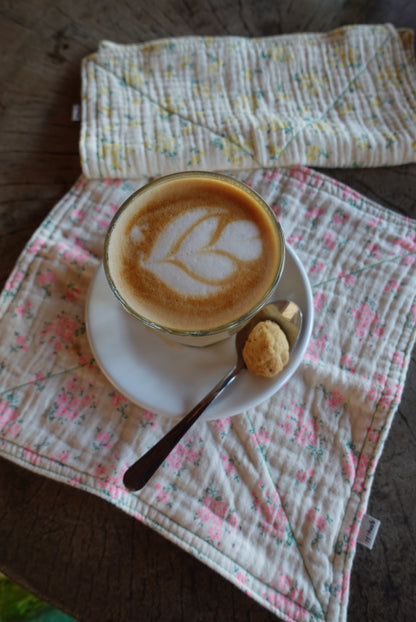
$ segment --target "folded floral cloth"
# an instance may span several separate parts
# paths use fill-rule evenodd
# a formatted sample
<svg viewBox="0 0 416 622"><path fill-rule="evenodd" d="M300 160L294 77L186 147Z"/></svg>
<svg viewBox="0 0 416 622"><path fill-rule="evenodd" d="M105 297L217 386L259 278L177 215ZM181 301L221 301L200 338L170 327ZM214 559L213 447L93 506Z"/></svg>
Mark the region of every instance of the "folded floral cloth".
<svg viewBox="0 0 416 622"><path fill-rule="evenodd" d="M410 36L389 26L348 28L325 35L299 35L261 40L189 38L128 47L105 43L83 66L84 105L81 144L84 173L32 237L5 286L1 297L0 390L0 454L34 471L102 497L146 523L217 571L282 619L339 621L347 619L349 580L360 525L367 506L373 475L400 398L416 333L416 223L375 204L349 188L303 166L280 167L299 160L311 164L363 165L396 164L414 160L414 62L410 54ZM314 295L315 319L311 340L300 367L284 387L262 404L232 417L199 422L183 439L141 493L128 493L121 482L127 466L171 428L171 420L133 404L109 382L93 357L85 327L87 290L101 261L105 232L112 217L127 196L152 176L194 167L224 170L258 190L273 207L290 245L306 268Z"/></svg>
<svg viewBox="0 0 416 622"><path fill-rule="evenodd" d="M361 26L342 28L326 34L304 34L255 39L233 37L217 38L183 38L157 41L142 45L119 45L103 42L97 53L85 59L83 67L83 126L81 140L81 154L85 175L90 178L131 178L192 168L222 169L284 166L303 164L324 167L382 166L414 161L416 152L415 97L416 78L413 57L413 34L409 31L398 31L388 26Z"/></svg>

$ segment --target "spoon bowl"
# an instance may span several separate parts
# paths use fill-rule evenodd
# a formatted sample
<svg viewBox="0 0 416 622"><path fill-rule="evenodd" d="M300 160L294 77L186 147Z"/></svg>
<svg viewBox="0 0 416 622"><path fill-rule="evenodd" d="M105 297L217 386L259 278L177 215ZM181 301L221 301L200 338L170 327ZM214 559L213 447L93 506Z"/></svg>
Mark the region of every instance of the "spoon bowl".
<svg viewBox="0 0 416 622"><path fill-rule="evenodd" d="M231 384L241 370L246 367L242 352L248 336L256 324L262 321L271 320L277 323L286 335L289 345L289 356L297 341L302 326L302 313L298 306L292 301L283 300L270 303L261 309L236 335L235 340L237 355L236 363L230 370L200 402L195 406L161 439L146 453L127 469L123 478L123 483L127 489L133 491L140 490L148 481L184 435L212 402L217 397Z"/></svg>

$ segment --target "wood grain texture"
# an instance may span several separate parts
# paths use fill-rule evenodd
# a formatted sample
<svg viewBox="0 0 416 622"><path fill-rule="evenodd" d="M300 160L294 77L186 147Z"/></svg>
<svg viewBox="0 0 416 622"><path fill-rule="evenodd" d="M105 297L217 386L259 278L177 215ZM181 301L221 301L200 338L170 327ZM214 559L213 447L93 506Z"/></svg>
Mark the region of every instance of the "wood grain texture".
<svg viewBox="0 0 416 622"><path fill-rule="evenodd" d="M0 280L1 287L30 236L80 174L78 149L79 125L71 121L71 107L80 100L80 63L82 58L95 50L102 38L124 43L191 34L261 36L302 31L323 31L349 23L391 23L416 29L416 3L408 0L354 0L347 2L328 0L160 0L151 3L144 0L3 0L0 4L0 39L2 51L0 74ZM210 569L153 531L98 498L38 476L0 458L0 567L8 576L83 622L183 621L190 622L270 622L276 618ZM349 622L405 621L415 619L415 536L416 424L414 414L416 402L416 359L413 355L405 392L375 478L369 511L383 522L373 551L359 549L353 569L349 615ZM411 165L387 170L345 170L325 171L389 208L416 217L416 166Z"/></svg>

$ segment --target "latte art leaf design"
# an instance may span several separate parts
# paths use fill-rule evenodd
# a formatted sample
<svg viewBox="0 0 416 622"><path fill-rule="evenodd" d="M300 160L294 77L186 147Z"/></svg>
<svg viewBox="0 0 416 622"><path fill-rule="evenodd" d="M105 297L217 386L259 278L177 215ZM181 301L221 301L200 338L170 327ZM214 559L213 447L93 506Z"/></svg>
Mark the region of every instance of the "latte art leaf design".
<svg viewBox="0 0 416 622"><path fill-rule="evenodd" d="M184 213L171 222L158 237L155 242L149 257L145 260L141 260L141 265L158 277L171 289L182 295L200 297L208 296L219 291L223 285L233 277L243 262L253 261L261 256L262 244L259 232L255 224L248 220L240 220L229 222L225 220L226 212L216 208L195 208Z"/></svg>

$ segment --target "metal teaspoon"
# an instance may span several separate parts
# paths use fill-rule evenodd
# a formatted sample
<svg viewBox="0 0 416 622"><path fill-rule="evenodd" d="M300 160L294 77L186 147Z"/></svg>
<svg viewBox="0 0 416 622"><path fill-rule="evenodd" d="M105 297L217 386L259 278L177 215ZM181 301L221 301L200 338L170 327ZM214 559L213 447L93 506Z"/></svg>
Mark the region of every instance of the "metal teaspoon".
<svg viewBox="0 0 416 622"><path fill-rule="evenodd" d="M191 409L171 430L140 458L128 468L123 477L123 483L128 490L134 491L139 490L144 486L170 453L183 436L212 402L235 378L240 371L246 366L242 354L244 346L250 332L257 323L268 319L277 322L285 333L289 343L289 352L293 349L299 335L302 322L302 312L294 302L284 300L270 303L261 309L236 335L237 361L233 367L198 404Z"/></svg>

